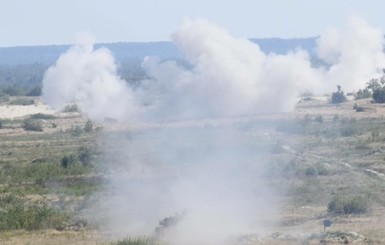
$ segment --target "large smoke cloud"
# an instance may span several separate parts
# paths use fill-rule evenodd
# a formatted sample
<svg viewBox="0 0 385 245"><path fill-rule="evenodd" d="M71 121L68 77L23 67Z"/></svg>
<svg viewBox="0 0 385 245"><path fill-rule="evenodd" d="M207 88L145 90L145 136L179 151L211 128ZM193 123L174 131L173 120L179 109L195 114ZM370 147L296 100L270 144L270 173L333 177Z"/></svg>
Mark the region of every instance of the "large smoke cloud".
<svg viewBox="0 0 385 245"><path fill-rule="evenodd" d="M354 16L349 19L346 30L342 31L332 28L325 31L318 40L317 52L320 58L324 60L329 66L328 70L324 74L324 83L334 85L338 84L349 91L357 90L364 87L366 82L372 78L382 74L382 70L385 66L384 43L384 35L380 29L369 26L366 21L356 16Z"/></svg>
<svg viewBox="0 0 385 245"><path fill-rule="evenodd" d="M186 68L173 61L163 62L151 57L146 58L142 64L149 78L140 82L140 87L132 88L119 77L114 59L107 49L94 49L89 45L77 45L68 50L46 73L43 82L43 97L49 105L59 108L68 103L77 103L88 118L100 120L108 116L122 121L144 123L156 121L227 117L240 115L289 111L293 109L301 92L306 91L323 93L332 89L338 84L349 90L360 88L384 66L383 35L379 30L371 27L360 18L353 18L349 23L347 31L329 30L318 39L318 54L329 66L321 68L312 67L309 56L305 51L295 50L285 55L265 54L253 42L232 37L227 31L204 20L187 20L172 37L191 67ZM105 155L106 162L111 165L110 194L105 199L114 230L127 234L140 235L151 233L159 219L177 212L186 212L183 219L170 236L176 244L214 244L232 234L260 230L263 225L261 221L263 214L272 217L276 200L271 189L266 185L263 175L265 165L258 155L262 153L253 147L258 140L232 127L215 128L194 126L191 121L186 125L164 124L150 129L143 127L142 131L127 133L107 133L105 137L107 149Z"/></svg>
<svg viewBox="0 0 385 245"><path fill-rule="evenodd" d="M126 82L119 78L114 60L110 52L103 48L95 50L89 45L76 45L62 55L55 65L48 70L44 78L43 95L47 103L57 108L69 102L74 101L79 104L87 115L93 119L103 119L103 117L112 117L122 120L130 120L136 117L163 119L180 119L184 118L230 116L234 115L289 111L293 109L300 93L306 91L322 93L334 89L337 84L349 91L361 89L369 79L379 74L385 66L385 56L383 52L384 39L381 31L368 25L365 21L357 17L351 17L346 31L330 29L318 38L317 54L329 65L323 68L313 68L307 53L301 50L296 50L284 55L264 54L257 45L247 40L234 38L226 31L204 20L186 20L179 30L173 35L173 39L190 64L192 69L187 69L172 61L163 62L151 57L146 58L143 65L150 79L141 82L141 86L133 91Z"/></svg>
<svg viewBox="0 0 385 245"><path fill-rule="evenodd" d="M78 104L86 115L88 117L98 120L102 120L106 117L110 117L122 120L130 117L135 111L137 107L131 90L127 85L117 74L117 68L113 57L108 49L103 48L95 50L93 48L93 44L85 40L72 47L64 54L60 56L55 65L51 67L46 71L43 81L43 97L46 103L55 108L59 108L63 107L67 104L74 103Z"/></svg>

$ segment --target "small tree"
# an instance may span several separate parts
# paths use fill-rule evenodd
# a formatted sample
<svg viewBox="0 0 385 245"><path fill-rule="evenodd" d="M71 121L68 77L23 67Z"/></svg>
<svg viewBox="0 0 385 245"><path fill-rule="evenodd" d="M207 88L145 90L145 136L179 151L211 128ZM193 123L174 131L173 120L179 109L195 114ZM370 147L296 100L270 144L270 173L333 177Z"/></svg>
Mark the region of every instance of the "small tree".
<svg viewBox="0 0 385 245"><path fill-rule="evenodd" d="M91 133L93 130L93 123L89 118L85 124L84 128L84 132L89 133Z"/></svg>
<svg viewBox="0 0 385 245"><path fill-rule="evenodd" d="M83 146L81 146L78 150L78 157L80 161L84 167L90 165L92 160L92 153L90 148Z"/></svg>
<svg viewBox="0 0 385 245"><path fill-rule="evenodd" d="M385 69L382 78L372 79L367 83L366 89L372 92L372 97L375 103L385 103Z"/></svg>
<svg viewBox="0 0 385 245"><path fill-rule="evenodd" d="M337 92L335 92L333 93L331 98L331 102L334 104L345 102L347 99L343 91L342 90L340 85L337 85Z"/></svg>
<svg viewBox="0 0 385 245"><path fill-rule="evenodd" d="M365 89L359 89L357 93L355 94L355 98L356 100L361 99L368 98L372 97L372 94L370 90L366 87Z"/></svg>

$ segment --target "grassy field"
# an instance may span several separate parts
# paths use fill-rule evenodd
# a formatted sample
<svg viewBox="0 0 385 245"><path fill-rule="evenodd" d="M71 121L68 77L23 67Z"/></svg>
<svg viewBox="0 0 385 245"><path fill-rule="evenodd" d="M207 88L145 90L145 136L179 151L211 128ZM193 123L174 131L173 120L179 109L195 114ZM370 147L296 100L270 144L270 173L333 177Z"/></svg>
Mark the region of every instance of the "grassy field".
<svg viewBox="0 0 385 245"><path fill-rule="evenodd" d="M268 163L267 173L269 185L282 194L279 212L279 222L275 223L270 233L262 237L254 234L241 235L233 244L308 244L333 243L384 244L385 206L385 108L381 105L372 104L367 100L355 101L364 108L364 112L354 112L352 100L339 105L333 105L323 100L312 99L300 102L294 112L288 113L213 120L202 120L174 123L156 127L193 128L209 127L218 130L229 127L236 128L236 135L261 150L260 158ZM141 126L129 125L111 128L97 125L80 117L77 112L59 112L52 114L37 114L13 118L0 116L0 244L154 244L151 240L131 238L120 240L108 238L98 222L84 216L95 193L103 193L108 182L103 164L105 160L101 151L100 134L110 135L143 130ZM332 225L325 234L323 224L324 219L331 219ZM107 151L114 152L114 147L107 147Z"/></svg>

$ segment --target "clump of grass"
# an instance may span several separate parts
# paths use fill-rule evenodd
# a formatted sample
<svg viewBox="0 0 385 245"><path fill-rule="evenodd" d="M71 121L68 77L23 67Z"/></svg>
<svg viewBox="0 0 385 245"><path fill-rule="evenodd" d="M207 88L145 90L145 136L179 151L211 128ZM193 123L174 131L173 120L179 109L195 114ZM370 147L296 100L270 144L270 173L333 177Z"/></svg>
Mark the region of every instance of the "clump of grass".
<svg viewBox="0 0 385 245"><path fill-rule="evenodd" d="M38 114L34 114L29 117L32 119L42 119L46 120L53 119L56 117L54 115L48 114L36 113Z"/></svg>
<svg viewBox="0 0 385 245"><path fill-rule="evenodd" d="M79 125L73 125L66 131L68 132L72 135L77 137L84 133L92 133L94 130L94 125L92 121L91 120L87 120L87 121L83 127Z"/></svg>
<svg viewBox="0 0 385 245"><path fill-rule="evenodd" d="M323 123L324 119L323 119L322 115L318 115L315 117L315 121L319 123Z"/></svg>
<svg viewBox="0 0 385 245"><path fill-rule="evenodd" d="M365 213L367 212L369 207L369 203L368 199L365 198L360 196L355 196L353 197L337 195L332 198L328 205L328 212L334 214L360 214Z"/></svg>
<svg viewBox="0 0 385 245"><path fill-rule="evenodd" d="M125 238L125 239L110 243L112 244L110 245L157 245L156 241L152 240L148 238L142 237L136 238L128 237L130 238Z"/></svg>
<svg viewBox="0 0 385 245"><path fill-rule="evenodd" d="M36 230L50 228L60 229L64 227L69 220L69 216L56 210L49 206L46 202L42 201L34 202L26 202L20 198L14 195L9 194L0 196L0 204L1 208L0 213L0 230L15 230L19 229L32 230Z"/></svg>
<svg viewBox="0 0 385 245"><path fill-rule="evenodd" d="M63 156L63 158L61 160L61 166L64 168L68 168L68 167L76 164L77 160L77 158L75 154L70 154Z"/></svg>
<svg viewBox="0 0 385 245"><path fill-rule="evenodd" d="M64 109L63 108L63 112L78 112L80 111L78 106L75 104L71 104L73 105L66 105Z"/></svg>
<svg viewBox="0 0 385 245"><path fill-rule="evenodd" d="M12 105L23 105L21 106L31 105L35 104L35 101L33 99L27 98L18 98L11 100L9 103Z"/></svg>
<svg viewBox="0 0 385 245"><path fill-rule="evenodd" d="M351 125L347 125L346 127L342 127L340 130L340 133L342 137L347 137L355 135L357 132L355 128Z"/></svg>
<svg viewBox="0 0 385 245"><path fill-rule="evenodd" d="M320 164L315 165L317 166L311 166L306 168L305 171L305 175L308 176L324 176L328 175L330 171L324 166Z"/></svg>
<svg viewBox="0 0 385 245"><path fill-rule="evenodd" d="M372 148L368 145L368 143L362 140L359 140L355 143L354 148L354 149L359 150L368 150Z"/></svg>

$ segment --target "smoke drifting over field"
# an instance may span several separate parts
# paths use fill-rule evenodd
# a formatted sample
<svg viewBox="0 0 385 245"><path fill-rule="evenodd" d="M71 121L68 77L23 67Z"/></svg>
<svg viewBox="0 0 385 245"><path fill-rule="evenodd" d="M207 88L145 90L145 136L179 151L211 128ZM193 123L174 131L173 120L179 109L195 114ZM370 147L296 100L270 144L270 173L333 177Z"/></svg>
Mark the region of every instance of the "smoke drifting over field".
<svg viewBox="0 0 385 245"><path fill-rule="evenodd" d="M309 56L305 51L295 50L286 55L264 54L257 45L247 40L232 37L227 31L203 20L186 20L179 30L173 35L173 39L193 68L189 69L180 66L174 61L161 62L155 58L148 57L143 61L143 66L150 78L142 82L139 88L132 89L119 77L114 59L109 51L103 48L94 50L90 44L74 46L59 58L56 64L47 71L44 79L43 95L47 103L55 107L60 107L69 102L74 101L79 104L87 116L93 119L101 120L105 117L112 117L124 121L136 118L169 119L222 116L289 111L293 109L300 93L305 91L318 93L331 92L337 85L341 85L347 91L357 90L363 87L368 80L378 75L385 66L385 56L383 52L383 33L378 29L371 27L363 20L357 17L351 17L345 32L330 28L318 40L317 52L320 59L327 63L327 67L316 68L312 67Z"/></svg>
<svg viewBox="0 0 385 245"><path fill-rule="evenodd" d="M352 18L346 31L329 30L318 39L318 56L327 63L329 67L313 68L308 53L301 50L294 50L286 55L264 54L257 45L247 40L232 37L227 31L204 20L186 20L178 31L171 36L192 68L187 69L173 61L162 62L150 56L142 62L149 78L140 83L139 87L131 87L119 77L114 59L107 49L94 49L89 45L76 45L61 56L55 65L48 69L44 78L43 96L46 102L57 109L68 103L77 103L87 117L101 121L106 117L116 118L121 122L142 123L204 118L208 119L253 114L289 111L293 109L301 92L309 91L317 93L332 92L338 83L346 90L361 88L371 77L375 76L385 65L382 49L383 35L379 30L371 27L362 19ZM106 199L114 229L123 233L136 235L151 234L160 218L182 212L181 220L169 235L176 244L214 244L234 234L260 231L264 225L264 214L272 218L277 198L264 180L265 164L262 159L261 147L255 145L260 139L251 137L248 133L229 126L216 128L204 127L199 124L180 126L165 124L136 132L108 134L102 139L106 141L105 162L111 165L111 194Z"/></svg>

